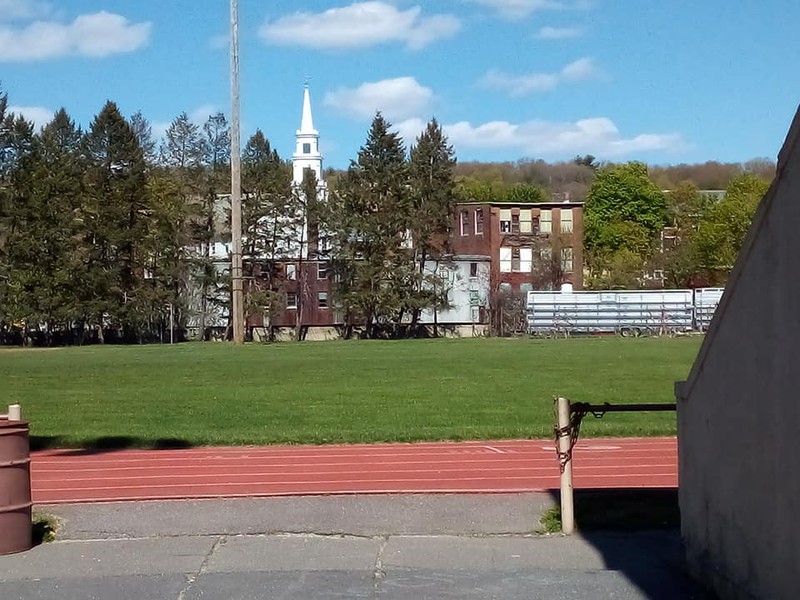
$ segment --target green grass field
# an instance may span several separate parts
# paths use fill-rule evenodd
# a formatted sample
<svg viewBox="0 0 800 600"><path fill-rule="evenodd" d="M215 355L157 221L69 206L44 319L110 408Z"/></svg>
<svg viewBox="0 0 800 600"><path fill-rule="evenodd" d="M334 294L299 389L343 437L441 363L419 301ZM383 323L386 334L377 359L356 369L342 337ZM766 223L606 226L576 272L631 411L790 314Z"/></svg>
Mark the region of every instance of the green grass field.
<svg viewBox="0 0 800 600"><path fill-rule="evenodd" d="M686 377L700 345L700 338L652 339L591 338L558 340L496 339L320 342L296 344L250 345L242 348L216 343L163 346L88 347L47 350L0 350L0 404L20 403L30 423L33 446L100 447L354 442L522 438L551 437L553 424L552 396L561 394L577 402L673 402L673 381ZM598 420L587 416L581 434L588 436L675 434L675 413L617 414Z"/></svg>

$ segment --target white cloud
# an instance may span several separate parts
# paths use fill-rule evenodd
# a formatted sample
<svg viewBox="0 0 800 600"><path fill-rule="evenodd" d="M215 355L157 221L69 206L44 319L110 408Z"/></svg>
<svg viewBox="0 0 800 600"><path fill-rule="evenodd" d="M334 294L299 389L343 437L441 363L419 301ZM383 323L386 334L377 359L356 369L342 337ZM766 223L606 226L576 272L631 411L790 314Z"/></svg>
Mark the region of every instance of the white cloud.
<svg viewBox="0 0 800 600"><path fill-rule="evenodd" d="M516 124L505 121L493 121L475 126L467 121L443 125L444 132L457 151L466 148L484 150L512 151L525 156L544 157L548 156L559 157L589 154L608 159L644 152L672 152L685 149L688 145L679 133L658 134L646 133L627 138L622 136L613 121L607 118L600 117L580 120L573 122L554 122L535 120ZM394 125L407 144L412 145L427 124L418 118L410 118Z"/></svg>
<svg viewBox="0 0 800 600"><path fill-rule="evenodd" d="M260 30L260 36L266 42L277 45L291 45L329 49L349 49L366 47L391 42L405 43L410 49L420 49L439 39L449 37L458 32L461 26L460 20L453 15L438 15L422 18L420 6L416 6L404 11L388 3L379 1L368 1L330 9L320 13L300 12L263 24Z"/></svg>
<svg viewBox="0 0 800 600"><path fill-rule="evenodd" d="M521 19L527 17L535 12L547 10L556 10L585 9L591 6L591 0L471 0L474 2L495 9L502 17L513 20Z"/></svg>
<svg viewBox="0 0 800 600"><path fill-rule="evenodd" d="M159 142L163 140L166 136L167 131L171 125L171 122L157 121L151 122L151 130L153 139Z"/></svg>
<svg viewBox="0 0 800 600"><path fill-rule="evenodd" d="M149 41L151 26L150 22L132 23L122 16L103 11L97 13L78 16L72 23L66 24L50 21L36 21L20 28L0 25L0 62L29 62L73 55L99 58L120 53L132 52L142 47Z"/></svg>
<svg viewBox="0 0 800 600"><path fill-rule="evenodd" d="M491 70L483 77L480 83L486 87L505 90L512 96L521 96L529 94L551 91L564 83L571 83L583 81L595 78L600 75L599 69L591 58L581 58L567 65L556 73L535 73L523 75L511 75L498 70Z"/></svg>
<svg viewBox="0 0 800 600"><path fill-rule="evenodd" d="M585 32L585 29L581 27L558 27L546 26L539 29L536 36L538 39L547 40L557 40L577 38L582 36Z"/></svg>
<svg viewBox="0 0 800 600"><path fill-rule="evenodd" d="M374 82L365 83L356 88L340 88L325 95L324 104L357 119L369 119L379 110L388 120L403 119L426 112L430 109L434 98L433 90L422 85L414 77L401 77Z"/></svg>
<svg viewBox="0 0 800 600"><path fill-rule="evenodd" d="M614 122L608 118L600 117L579 120L575 122L552 122L537 120L516 124L503 121L490 122L475 126L468 122L461 122L443 127L454 147L514 150L532 156L591 154L601 157L610 158L641 152L654 151L674 151L686 146L680 134L674 133L659 134L645 133L626 138L622 136Z"/></svg>
<svg viewBox="0 0 800 600"><path fill-rule="evenodd" d="M24 20L36 18L46 15L50 10L49 4L35 0L0 0L0 21Z"/></svg>
<svg viewBox="0 0 800 600"><path fill-rule="evenodd" d="M214 115L220 112L218 106L211 104L206 104L198 107L188 114L190 121L202 127L211 115Z"/></svg>
<svg viewBox="0 0 800 600"><path fill-rule="evenodd" d="M8 107L8 112L24 117L28 121L32 122L38 130L53 120L55 113L56 112L48 108L35 106L12 106L14 105Z"/></svg>

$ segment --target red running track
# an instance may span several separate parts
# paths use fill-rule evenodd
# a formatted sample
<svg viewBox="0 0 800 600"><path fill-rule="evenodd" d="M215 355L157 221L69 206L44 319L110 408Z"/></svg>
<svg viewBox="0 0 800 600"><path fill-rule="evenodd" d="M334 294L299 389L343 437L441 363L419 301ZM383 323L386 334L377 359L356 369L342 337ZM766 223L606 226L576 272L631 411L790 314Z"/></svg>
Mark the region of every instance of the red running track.
<svg viewBox="0 0 800 600"><path fill-rule="evenodd" d="M304 495L399 493L492 493L542 491L559 487L559 469L552 440L514 440L490 442L455 442L361 445L239 447L208 447L174 450L120 450L114 451L50 450L31 453L32 500L38 504L139 500ZM576 488L677 487L677 444L675 438L580 439L574 451L574 482Z"/></svg>

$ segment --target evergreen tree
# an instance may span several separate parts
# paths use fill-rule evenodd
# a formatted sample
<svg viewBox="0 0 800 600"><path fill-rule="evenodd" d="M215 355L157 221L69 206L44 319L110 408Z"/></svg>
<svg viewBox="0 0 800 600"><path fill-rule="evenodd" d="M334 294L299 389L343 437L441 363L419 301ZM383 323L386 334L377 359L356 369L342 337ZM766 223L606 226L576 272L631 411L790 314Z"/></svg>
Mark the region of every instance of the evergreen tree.
<svg viewBox="0 0 800 600"><path fill-rule="evenodd" d="M391 329L396 327L410 308L408 300L413 294L416 268L409 238L412 222L413 199L409 187L409 168L404 147L398 135L390 131L390 125L379 112L373 121L365 144L341 181L329 204L327 229L337 232L336 249L332 269L335 275L335 295L347 315L364 319L368 335L375 335L375 323L384 324Z"/></svg>
<svg viewBox="0 0 800 600"><path fill-rule="evenodd" d="M290 165L281 159L261 130L257 130L249 139L244 149L242 165L243 195L243 258L251 283L247 301L251 314L259 310L264 318L266 327L271 331L269 322L280 308L289 283L278 267L282 259L292 254L291 242L296 233L294 227L293 196Z"/></svg>
<svg viewBox="0 0 800 600"><path fill-rule="evenodd" d="M157 162L158 158L156 141L153 137L151 124L143 115L141 111L137 111L130 119L130 124L142 150L144 158L148 166L154 166Z"/></svg>
<svg viewBox="0 0 800 600"><path fill-rule="evenodd" d="M438 261L449 251L448 242L456 201L454 171L456 163L455 154L438 122L433 118L410 151L410 181L412 192L411 223L410 227L418 268L412 305L412 324L416 324L422 310L429 307L438 308L440 296L436 291L445 289L443 283L436 275L426 274L426 264L432 258Z"/></svg>
<svg viewBox="0 0 800 600"><path fill-rule="evenodd" d="M29 244L28 233L31 219L35 216L34 201L34 175L33 164L35 160L33 125L22 117L6 114L2 122L2 171L0 175L0 314L5 321L4 328L12 326L23 326L26 332L30 324L36 322L35 310L30 310L29 303L35 295L35 283L30 269L26 268L33 251ZM21 270L17 270L21 263L26 263Z"/></svg>
<svg viewBox="0 0 800 600"><path fill-rule="evenodd" d="M147 230L149 209L146 181L146 166L142 149L131 126L122 116L116 104L109 101L93 121L84 139L84 148L88 162L85 174L86 191L81 209L84 225L84 238L89 248L86 291L88 303L100 332L102 342L106 316L112 326L121 330L124 338L128 340L140 339L152 307L143 305L145 299L137 297L145 262L141 246Z"/></svg>

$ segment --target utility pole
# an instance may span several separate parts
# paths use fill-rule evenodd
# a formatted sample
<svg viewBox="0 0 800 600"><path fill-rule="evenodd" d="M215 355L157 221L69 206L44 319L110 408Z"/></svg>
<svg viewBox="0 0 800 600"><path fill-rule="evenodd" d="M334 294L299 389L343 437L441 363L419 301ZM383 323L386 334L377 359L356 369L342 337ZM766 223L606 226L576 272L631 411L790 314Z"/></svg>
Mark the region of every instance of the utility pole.
<svg viewBox="0 0 800 600"><path fill-rule="evenodd" d="M242 264L242 244L241 169L239 95L239 48L238 25L238 0L230 0L230 44L231 54L230 59L231 81L231 225L232 240L231 261L232 291L232 314L233 340L235 345L243 345L244 341L243 281Z"/></svg>

